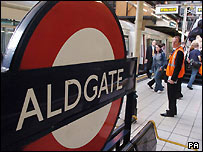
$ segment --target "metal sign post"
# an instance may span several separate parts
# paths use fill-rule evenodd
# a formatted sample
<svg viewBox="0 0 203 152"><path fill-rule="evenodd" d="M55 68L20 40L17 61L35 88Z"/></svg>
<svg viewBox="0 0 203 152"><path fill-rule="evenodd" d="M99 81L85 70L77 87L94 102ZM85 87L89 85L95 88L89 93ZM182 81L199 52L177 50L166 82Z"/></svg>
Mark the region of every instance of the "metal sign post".
<svg viewBox="0 0 203 152"><path fill-rule="evenodd" d="M182 29L181 42L184 42L185 32L187 28L186 25L187 27L186 21L187 23L187 7L184 7L184 16L183 20Z"/></svg>

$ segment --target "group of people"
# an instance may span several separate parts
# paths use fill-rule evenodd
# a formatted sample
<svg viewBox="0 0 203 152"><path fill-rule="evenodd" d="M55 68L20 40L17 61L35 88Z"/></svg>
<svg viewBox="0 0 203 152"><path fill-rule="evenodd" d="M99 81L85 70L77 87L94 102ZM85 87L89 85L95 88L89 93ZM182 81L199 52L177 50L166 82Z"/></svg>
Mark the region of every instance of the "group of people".
<svg viewBox="0 0 203 152"><path fill-rule="evenodd" d="M156 92L165 90L162 84L162 81L164 74L167 76L167 81L166 79L167 85L167 92L169 103L169 110L166 110L166 113L162 113L161 116L168 117L174 117L174 115L177 115L176 100L180 97L184 97L181 93L181 86L182 78L185 72L184 59L184 50L182 46L181 45L181 40L180 36L175 36L172 41L172 45L173 49L170 55L168 60L166 59L166 55L164 51L162 49L164 45L158 44L157 45L155 39L152 43L152 46L148 47L147 50L147 56L146 54L147 62L147 74L148 78L151 78L151 74L154 73L154 78L147 83L151 89L153 89L152 85L156 82L154 90ZM166 72L163 71L165 70Z"/></svg>
<svg viewBox="0 0 203 152"><path fill-rule="evenodd" d="M197 27L192 30L188 35L189 43L191 43L189 52L189 56L186 58L187 62L191 65L191 69L192 71L191 76L189 82L187 86L190 90L193 90L192 85L198 72L202 75L202 63L201 65L202 57L202 20L199 20L198 23Z"/></svg>
<svg viewBox="0 0 203 152"><path fill-rule="evenodd" d="M194 82L196 75L199 72L202 76L202 73L201 52L199 48L201 43L201 39L199 35L198 35L196 39L191 42L190 52L188 57L186 56L185 58L183 42L182 44L180 36L175 36L172 41L172 45L173 49L167 61L166 57L165 52L162 50L164 45L158 44L157 45L155 40L153 41L151 46L147 48L147 52L146 56L147 62L147 75L151 80L147 83L149 87L155 91L155 92L162 91L164 90L164 86L162 85L162 81L164 74L166 75L167 79L165 82L167 82L167 92L169 104L169 110L166 110L166 112L159 115L166 117L174 117L174 115L177 115L177 109L176 105L177 99L178 99L184 96L181 92L181 87L182 79L185 73L185 60L190 64L195 62L199 62L201 66L199 68L191 66L192 71L191 76L189 82L187 86L191 91L192 89L192 83ZM151 79L152 73L154 73L154 75L153 79ZM155 88L152 87L155 82ZM163 71L165 70L166 72Z"/></svg>
<svg viewBox="0 0 203 152"><path fill-rule="evenodd" d="M164 87L162 84L162 79L164 72L165 67L166 69L167 62L165 52L162 50L165 48L165 44L156 44L156 40L152 41L152 45L147 48L146 58L147 60L147 74L148 78L151 78L153 72L154 74L154 78L150 81L147 83L151 89L153 89L153 85L155 82L155 86L154 90L155 92L162 91L163 91Z"/></svg>

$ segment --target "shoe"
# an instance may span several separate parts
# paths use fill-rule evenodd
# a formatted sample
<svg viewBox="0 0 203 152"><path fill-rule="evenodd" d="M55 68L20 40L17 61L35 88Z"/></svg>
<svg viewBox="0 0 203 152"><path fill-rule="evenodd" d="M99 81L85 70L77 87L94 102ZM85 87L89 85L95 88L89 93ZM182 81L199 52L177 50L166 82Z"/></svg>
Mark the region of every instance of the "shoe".
<svg viewBox="0 0 203 152"><path fill-rule="evenodd" d="M181 98L184 96L181 94L180 97Z"/></svg>
<svg viewBox="0 0 203 152"><path fill-rule="evenodd" d="M186 86L191 90L193 90L193 88L189 86Z"/></svg>
<svg viewBox="0 0 203 152"><path fill-rule="evenodd" d="M163 92L164 89L160 89L162 90L158 89L158 90L154 89L155 92L159 93Z"/></svg>
<svg viewBox="0 0 203 152"><path fill-rule="evenodd" d="M163 90L158 90L157 93L159 93L163 92Z"/></svg>
<svg viewBox="0 0 203 152"><path fill-rule="evenodd" d="M182 94L181 94L177 96L177 99L181 100L183 96Z"/></svg>
<svg viewBox="0 0 203 152"><path fill-rule="evenodd" d="M152 86L148 84L148 86L152 89L154 88Z"/></svg>
<svg viewBox="0 0 203 152"><path fill-rule="evenodd" d="M169 117L173 117L175 116L167 113L163 113L159 115L162 115L160 116Z"/></svg>
<svg viewBox="0 0 203 152"><path fill-rule="evenodd" d="M174 115L177 115L177 111L176 111ZM169 113L169 110L166 110L167 113Z"/></svg>

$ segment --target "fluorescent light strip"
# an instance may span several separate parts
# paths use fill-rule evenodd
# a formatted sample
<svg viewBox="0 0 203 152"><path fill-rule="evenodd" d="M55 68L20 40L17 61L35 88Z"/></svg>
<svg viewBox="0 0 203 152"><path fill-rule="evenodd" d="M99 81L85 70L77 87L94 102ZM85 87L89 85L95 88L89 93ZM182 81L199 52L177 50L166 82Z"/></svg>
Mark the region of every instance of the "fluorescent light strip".
<svg viewBox="0 0 203 152"><path fill-rule="evenodd" d="M153 13L150 14L158 18L162 18L161 17L156 15Z"/></svg>
<svg viewBox="0 0 203 152"><path fill-rule="evenodd" d="M149 6L145 3L144 2L144 6L148 6L147 7Z"/></svg>
<svg viewBox="0 0 203 152"><path fill-rule="evenodd" d="M13 33L15 32L9 31L0 31L3 32L9 33Z"/></svg>
<svg viewBox="0 0 203 152"><path fill-rule="evenodd" d="M171 19L167 16L165 15L164 15L163 16L169 20Z"/></svg>
<svg viewBox="0 0 203 152"><path fill-rule="evenodd" d="M146 9L142 9L146 12L148 11Z"/></svg>
<svg viewBox="0 0 203 152"><path fill-rule="evenodd" d="M169 20L175 24L177 24L175 21L171 20Z"/></svg>
<svg viewBox="0 0 203 152"><path fill-rule="evenodd" d="M15 33L13 32L9 31L6 33Z"/></svg>
<svg viewBox="0 0 203 152"><path fill-rule="evenodd" d="M164 19L161 19L164 21L168 23L170 22Z"/></svg>

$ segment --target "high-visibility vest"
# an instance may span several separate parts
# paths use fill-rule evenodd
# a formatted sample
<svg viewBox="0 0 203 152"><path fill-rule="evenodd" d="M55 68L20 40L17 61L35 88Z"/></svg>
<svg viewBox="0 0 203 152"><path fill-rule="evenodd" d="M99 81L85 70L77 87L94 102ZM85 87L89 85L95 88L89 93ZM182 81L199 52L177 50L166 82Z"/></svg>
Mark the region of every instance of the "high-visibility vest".
<svg viewBox="0 0 203 152"><path fill-rule="evenodd" d="M202 76L202 64L199 69L199 72Z"/></svg>
<svg viewBox="0 0 203 152"><path fill-rule="evenodd" d="M181 46L177 48L169 58L168 67L167 65L166 74L168 76L172 76L175 68L175 61L177 54L178 51L182 51L184 55L184 53L183 46L182 48ZM185 66L184 61L183 59L182 67L179 73L178 78L182 78L184 76L185 72Z"/></svg>

